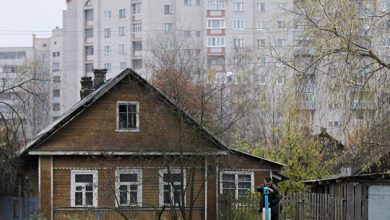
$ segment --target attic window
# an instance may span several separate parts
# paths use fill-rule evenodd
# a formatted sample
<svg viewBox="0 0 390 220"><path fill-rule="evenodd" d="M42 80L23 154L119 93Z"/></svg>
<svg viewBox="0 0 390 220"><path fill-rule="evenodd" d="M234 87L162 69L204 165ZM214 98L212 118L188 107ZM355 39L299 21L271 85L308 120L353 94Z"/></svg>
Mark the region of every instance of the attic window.
<svg viewBox="0 0 390 220"><path fill-rule="evenodd" d="M117 126L116 131L123 132L138 132L139 130L139 103L137 102L132 102L121 101L117 102Z"/></svg>

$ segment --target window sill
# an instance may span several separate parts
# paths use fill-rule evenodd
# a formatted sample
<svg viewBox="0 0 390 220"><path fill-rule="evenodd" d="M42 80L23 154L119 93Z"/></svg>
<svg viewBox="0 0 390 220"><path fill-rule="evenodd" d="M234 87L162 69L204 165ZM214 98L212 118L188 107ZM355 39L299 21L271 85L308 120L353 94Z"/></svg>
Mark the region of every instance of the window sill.
<svg viewBox="0 0 390 220"><path fill-rule="evenodd" d="M117 129L114 131L119 132L123 132L128 133L131 132L129 133L134 132L140 132L140 129L128 129L130 130L122 129Z"/></svg>

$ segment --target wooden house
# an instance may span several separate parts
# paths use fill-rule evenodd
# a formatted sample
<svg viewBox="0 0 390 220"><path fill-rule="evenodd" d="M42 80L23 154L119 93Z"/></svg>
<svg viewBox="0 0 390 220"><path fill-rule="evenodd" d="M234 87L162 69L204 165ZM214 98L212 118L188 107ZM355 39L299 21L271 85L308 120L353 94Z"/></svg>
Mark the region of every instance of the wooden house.
<svg viewBox="0 0 390 220"><path fill-rule="evenodd" d="M104 71L96 70L94 84L89 76L82 79L83 89L80 94L85 97L63 116L39 134L36 139L26 146L19 154L35 164L30 172L38 177L30 179L36 184L40 211L47 219L65 219L70 216L82 219L154 219L177 219L184 216L192 216L192 219L218 219L218 198L221 193L229 193L238 200L248 192L254 191L254 186L263 183L263 178L281 169L283 165L227 147L191 117L180 109L163 94L132 70L128 69L104 83Z"/></svg>

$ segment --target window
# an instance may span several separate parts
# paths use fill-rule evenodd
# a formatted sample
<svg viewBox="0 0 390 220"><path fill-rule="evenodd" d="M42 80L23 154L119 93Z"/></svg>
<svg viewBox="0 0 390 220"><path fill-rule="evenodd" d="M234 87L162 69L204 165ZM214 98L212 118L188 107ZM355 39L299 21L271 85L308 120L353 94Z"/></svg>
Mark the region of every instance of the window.
<svg viewBox="0 0 390 220"><path fill-rule="evenodd" d="M279 85L283 85L285 81L285 77L283 76L278 76L277 79L277 84Z"/></svg>
<svg viewBox="0 0 390 220"><path fill-rule="evenodd" d="M286 22L284 21L279 20L278 22L277 20L277 28L286 28Z"/></svg>
<svg viewBox="0 0 390 220"><path fill-rule="evenodd" d="M22 59L26 57L26 52L0 52L0 59Z"/></svg>
<svg viewBox="0 0 390 220"><path fill-rule="evenodd" d="M104 38L110 38L111 36L111 29L109 28L104 28Z"/></svg>
<svg viewBox="0 0 390 220"><path fill-rule="evenodd" d="M220 193L227 194L229 194L237 200L241 199L241 198L245 197L246 193L251 192L253 192L252 191L254 187L254 176L253 172L241 172L227 171L223 171L221 172L220 181Z"/></svg>
<svg viewBox="0 0 390 220"><path fill-rule="evenodd" d="M257 39L257 47L266 47L266 39Z"/></svg>
<svg viewBox="0 0 390 220"><path fill-rule="evenodd" d="M259 57L257 58L258 60L258 64L261 66L265 66L266 62L266 57Z"/></svg>
<svg viewBox="0 0 390 220"><path fill-rule="evenodd" d="M136 33L142 32L142 23L133 23L132 28L133 28L133 32Z"/></svg>
<svg viewBox="0 0 390 220"><path fill-rule="evenodd" d="M257 21L257 29L265 29L266 28L265 25L265 21Z"/></svg>
<svg viewBox="0 0 390 220"><path fill-rule="evenodd" d="M52 108L53 111L60 111L60 103L53 103Z"/></svg>
<svg viewBox="0 0 390 220"><path fill-rule="evenodd" d="M244 46L244 39L233 39L234 48L243 48Z"/></svg>
<svg viewBox="0 0 390 220"><path fill-rule="evenodd" d="M117 169L116 172L116 206L142 206L142 170L138 169Z"/></svg>
<svg viewBox="0 0 390 220"><path fill-rule="evenodd" d="M105 46L104 47L104 55L106 56L110 56L111 54L111 46L107 45Z"/></svg>
<svg viewBox="0 0 390 220"><path fill-rule="evenodd" d="M53 62L52 65L52 72L56 72L60 71L60 63L58 62Z"/></svg>
<svg viewBox="0 0 390 220"><path fill-rule="evenodd" d="M164 32L168 33L169 32L173 32L173 23L164 23Z"/></svg>
<svg viewBox="0 0 390 220"><path fill-rule="evenodd" d="M184 5L187 6L191 6L191 0L184 0Z"/></svg>
<svg viewBox="0 0 390 220"><path fill-rule="evenodd" d="M89 73L93 71L94 65L93 67L93 63L85 63L85 73Z"/></svg>
<svg viewBox="0 0 390 220"><path fill-rule="evenodd" d="M58 89L54 89L56 90L52 90L53 96L54 97L60 97L60 90Z"/></svg>
<svg viewBox="0 0 390 220"><path fill-rule="evenodd" d="M137 102L127 102L119 101L117 104L117 131L139 131L139 103Z"/></svg>
<svg viewBox="0 0 390 220"><path fill-rule="evenodd" d="M142 49L142 41L133 41L133 51L141 51Z"/></svg>
<svg viewBox="0 0 390 220"><path fill-rule="evenodd" d="M260 75L259 79L260 78L260 80L259 80L261 85L266 85L266 76L264 75Z"/></svg>
<svg viewBox="0 0 390 220"><path fill-rule="evenodd" d="M60 52L53 52L52 55L54 57L59 57L60 56Z"/></svg>
<svg viewBox="0 0 390 220"><path fill-rule="evenodd" d="M186 184L185 181L185 171L184 169L181 173L181 169L162 169L164 170L160 170L160 196L159 200L160 206L169 205L167 206L171 206L186 205L181 203L186 201L181 201L183 190Z"/></svg>
<svg viewBox="0 0 390 220"><path fill-rule="evenodd" d="M286 39L277 39L277 46L280 47L284 47L286 43Z"/></svg>
<svg viewBox="0 0 390 220"><path fill-rule="evenodd" d="M53 83L60 83L60 76L54 76L52 77Z"/></svg>
<svg viewBox="0 0 390 220"><path fill-rule="evenodd" d="M225 0L208 0L208 10L224 10L225 8Z"/></svg>
<svg viewBox="0 0 390 220"><path fill-rule="evenodd" d="M142 59L135 59L133 60L132 61L132 65L134 69L141 69L142 67Z"/></svg>
<svg viewBox="0 0 390 220"><path fill-rule="evenodd" d="M85 55L88 56L93 55L94 54L94 50L93 46L85 46Z"/></svg>
<svg viewBox="0 0 390 220"><path fill-rule="evenodd" d="M196 6L200 6L201 4L201 0L196 0Z"/></svg>
<svg viewBox="0 0 390 220"><path fill-rule="evenodd" d="M225 47L225 38L223 37L208 37L207 46L210 47Z"/></svg>
<svg viewBox="0 0 390 220"><path fill-rule="evenodd" d="M233 11L238 12L242 12L244 9L244 3L242 2L234 2L233 5Z"/></svg>
<svg viewBox="0 0 390 220"><path fill-rule="evenodd" d="M112 65L110 64L112 63L104 63L104 69L107 69L107 72L111 72Z"/></svg>
<svg viewBox="0 0 390 220"><path fill-rule="evenodd" d="M244 21L242 20L234 20L233 23L233 27L234 29L238 29L240 30L244 29Z"/></svg>
<svg viewBox="0 0 390 220"><path fill-rule="evenodd" d="M339 125L339 121L328 121L328 126L332 128L340 126Z"/></svg>
<svg viewBox="0 0 390 220"><path fill-rule="evenodd" d="M164 14L173 14L174 13L173 6L174 5L164 5Z"/></svg>
<svg viewBox="0 0 390 220"><path fill-rule="evenodd" d="M85 20L86 21L93 21L93 9L86 9L88 10L84 10Z"/></svg>
<svg viewBox="0 0 390 220"><path fill-rule="evenodd" d="M89 28L85 29L85 38L93 38L94 37L93 28Z"/></svg>
<svg viewBox="0 0 390 220"><path fill-rule="evenodd" d="M98 171L94 170L71 170L71 207L97 207L98 183L97 174L98 176Z"/></svg>
<svg viewBox="0 0 390 220"><path fill-rule="evenodd" d="M383 47L390 47L390 37L387 37L383 39L382 44Z"/></svg>
<svg viewBox="0 0 390 220"><path fill-rule="evenodd" d="M125 62L120 62L120 70L126 69L127 67L127 63Z"/></svg>
<svg viewBox="0 0 390 220"><path fill-rule="evenodd" d="M135 15L141 15L142 10L141 9L141 3L133 3L132 6L132 14Z"/></svg>
<svg viewBox="0 0 390 220"><path fill-rule="evenodd" d="M223 19L208 19L207 22L207 28L212 29L221 29L225 28L225 20Z"/></svg>
<svg viewBox="0 0 390 220"><path fill-rule="evenodd" d="M173 50L173 44L171 40L166 40L164 43L164 49L169 50Z"/></svg>
<svg viewBox="0 0 390 220"><path fill-rule="evenodd" d="M118 36L125 36L126 34L125 27L122 26L118 28Z"/></svg>
<svg viewBox="0 0 390 220"><path fill-rule="evenodd" d="M126 45L124 44L119 44L118 46L120 54L121 53L125 53L125 49Z"/></svg>
<svg viewBox="0 0 390 220"><path fill-rule="evenodd" d="M280 10L285 10L286 6L286 3L284 2L278 2L277 5L277 9Z"/></svg>
<svg viewBox="0 0 390 220"><path fill-rule="evenodd" d="M191 31L184 31L183 34L184 32L184 37L188 37L187 38L192 36Z"/></svg>
<svg viewBox="0 0 390 220"><path fill-rule="evenodd" d="M124 9L119 9L119 18L126 18L126 10Z"/></svg>
<svg viewBox="0 0 390 220"><path fill-rule="evenodd" d="M105 10L104 13L104 19L111 19L111 10Z"/></svg>
<svg viewBox="0 0 390 220"><path fill-rule="evenodd" d="M200 37L201 36L201 32L200 31L196 31L196 37Z"/></svg>
<svg viewBox="0 0 390 220"><path fill-rule="evenodd" d="M265 2L259 2L261 3L257 3L256 7L257 5L257 12L265 12L266 11L266 7Z"/></svg>

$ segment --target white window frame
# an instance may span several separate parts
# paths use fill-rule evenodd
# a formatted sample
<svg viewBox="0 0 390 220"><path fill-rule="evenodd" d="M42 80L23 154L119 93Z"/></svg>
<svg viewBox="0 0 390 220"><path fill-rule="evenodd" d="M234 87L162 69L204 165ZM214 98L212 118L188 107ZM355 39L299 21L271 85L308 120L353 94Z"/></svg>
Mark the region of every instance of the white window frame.
<svg viewBox="0 0 390 220"><path fill-rule="evenodd" d="M207 47L225 47L225 37L208 37L207 40Z"/></svg>
<svg viewBox="0 0 390 220"><path fill-rule="evenodd" d="M170 4L166 4L165 6L164 4L164 14L174 14L174 5Z"/></svg>
<svg viewBox="0 0 390 220"><path fill-rule="evenodd" d="M191 6L192 4L191 0L184 0L184 6Z"/></svg>
<svg viewBox="0 0 390 220"><path fill-rule="evenodd" d="M142 191L143 193L142 185L143 181L142 180L142 169L117 168L115 172L115 195L116 197L115 202L115 206L118 207L142 207ZM130 199L129 188L128 191L127 198L128 204L124 205L120 205L120 185L127 185L128 189L130 185L136 185L138 186L137 193L137 204L130 204ZM137 174L137 182L133 183L127 182L120 182L120 174Z"/></svg>
<svg viewBox="0 0 390 220"><path fill-rule="evenodd" d="M233 44L234 48L244 48L244 39L242 38L234 38L233 40Z"/></svg>
<svg viewBox="0 0 390 220"><path fill-rule="evenodd" d="M96 170L71 170L71 186L70 195L71 207L97 207L98 205L98 171ZM75 190L77 186L85 186L85 183L76 183L75 180L75 176L79 174L82 174L80 175L87 174L92 174L93 176L93 204L91 205L76 205L75 202L76 202L75 198L75 194L76 190ZM85 199L84 194L85 193L83 190L83 203L85 203Z"/></svg>
<svg viewBox="0 0 390 220"><path fill-rule="evenodd" d="M266 44L266 39L260 38L258 38L257 41L257 47L266 47L267 43ZM264 41L264 46L263 44Z"/></svg>
<svg viewBox="0 0 390 220"><path fill-rule="evenodd" d="M137 23L133 23L132 26L133 33L138 33L142 32L142 23L140 22L135 22Z"/></svg>
<svg viewBox="0 0 390 220"><path fill-rule="evenodd" d="M119 28L118 26L118 36L126 36L126 30L124 26L120 26Z"/></svg>
<svg viewBox="0 0 390 220"><path fill-rule="evenodd" d="M210 10L225 10L225 0L208 0L208 5L207 9Z"/></svg>
<svg viewBox="0 0 390 220"><path fill-rule="evenodd" d="M167 33L172 33L174 30L174 23L164 23L164 32Z"/></svg>
<svg viewBox="0 0 390 220"><path fill-rule="evenodd" d="M258 2L256 5L257 12L261 12L262 13L266 11L266 3L264 2Z"/></svg>
<svg viewBox="0 0 390 220"><path fill-rule="evenodd" d="M385 47L390 47L390 37L384 37L382 41L382 46Z"/></svg>
<svg viewBox="0 0 390 220"><path fill-rule="evenodd" d="M251 184L250 191L253 192L254 192L254 172L252 171L221 171L220 174L219 179L220 177L220 194L223 194L223 190L222 186L223 186L222 178L223 174L234 174L235 176L235 199L238 200L238 195L239 197L238 190L238 175L250 175L251 177Z"/></svg>
<svg viewBox="0 0 390 220"><path fill-rule="evenodd" d="M216 18L214 19L207 19L207 28L210 29L224 29L225 27L225 19ZM214 25L217 24L219 25Z"/></svg>
<svg viewBox="0 0 390 220"><path fill-rule="evenodd" d="M111 38L111 28L104 28L104 38Z"/></svg>
<svg viewBox="0 0 390 220"><path fill-rule="evenodd" d="M111 72L112 66L112 64L110 63L104 63L104 68L107 69L107 72Z"/></svg>
<svg viewBox="0 0 390 220"><path fill-rule="evenodd" d="M160 169L159 172L159 206L162 207L167 204L164 204L164 186L165 182L163 180L164 174L166 174L168 173L168 169L166 168L164 169ZM183 176L183 183L181 191L184 194L186 189L186 171L184 168L183 171L179 168L170 168L169 171L172 174L182 174ZM186 194L185 194L184 199L184 204L182 204L182 206L184 205L185 207L186 203ZM173 198L173 194L172 185L171 188L171 199ZM173 205L171 204L170 204L168 205Z"/></svg>
<svg viewBox="0 0 390 220"><path fill-rule="evenodd" d="M262 30L266 29L265 25L266 27L266 22L263 20L258 20L256 23L256 29L261 30Z"/></svg>
<svg viewBox="0 0 390 220"><path fill-rule="evenodd" d="M111 46L109 45L105 45L104 48L104 55L106 56L110 56L111 54Z"/></svg>
<svg viewBox="0 0 390 220"><path fill-rule="evenodd" d="M238 30L243 30L245 27L244 20L240 19L241 20L233 20L233 29Z"/></svg>
<svg viewBox="0 0 390 220"><path fill-rule="evenodd" d="M286 46L286 42L287 40L283 38L279 38L281 39L277 39L277 46L280 47L285 47Z"/></svg>
<svg viewBox="0 0 390 220"><path fill-rule="evenodd" d="M120 44L118 46L120 54L121 53L125 53L126 44Z"/></svg>
<svg viewBox="0 0 390 220"><path fill-rule="evenodd" d="M125 8L121 8L119 9L118 10L118 18L121 19L126 18L126 9Z"/></svg>
<svg viewBox="0 0 390 220"><path fill-rule="evenodd" d="M103 15L104 13L104 19L108 19L107 20L112 18L112 15L111 10L104 10Z"/></svg>
<svg viewBox="0 0 390 220"><path fill-rule="evenodd" d="M139 114L140 116L139 109L139 102L137 101L117 101L116 108L116 131L119 132L139 132L140 130L140 119ZM119 128L119 105L122 104L135 104L136 106L136 113L137 111L136 118L136 128L128 128L130 129Z"/></svg>
<svg viewBox="0 0 390 220"><path fill-rule="evenodd" d="M236 12L243 12L244 10L244 2L233 2L233 11Z"/></svg>
<svg viewBox="0 0 390 220"><path fill-rule="evenodd" d="M279 75L278 77L277 75L276 81L277 85L284 85L285 81L285 76L283 75Z"/></svg>
<svg viewBox="0 0 390 220"><path fill-rule="evenodd" d="M142 3L132 3L131 8L133 16L134 15L142 15Z"/></svg>
<svg viewBox="0 0 390 220"><path fill-rule="evenodd" d="M277 20L277 28L282 29L286 28L287 27L286 22L285 20Z"/></svg>

